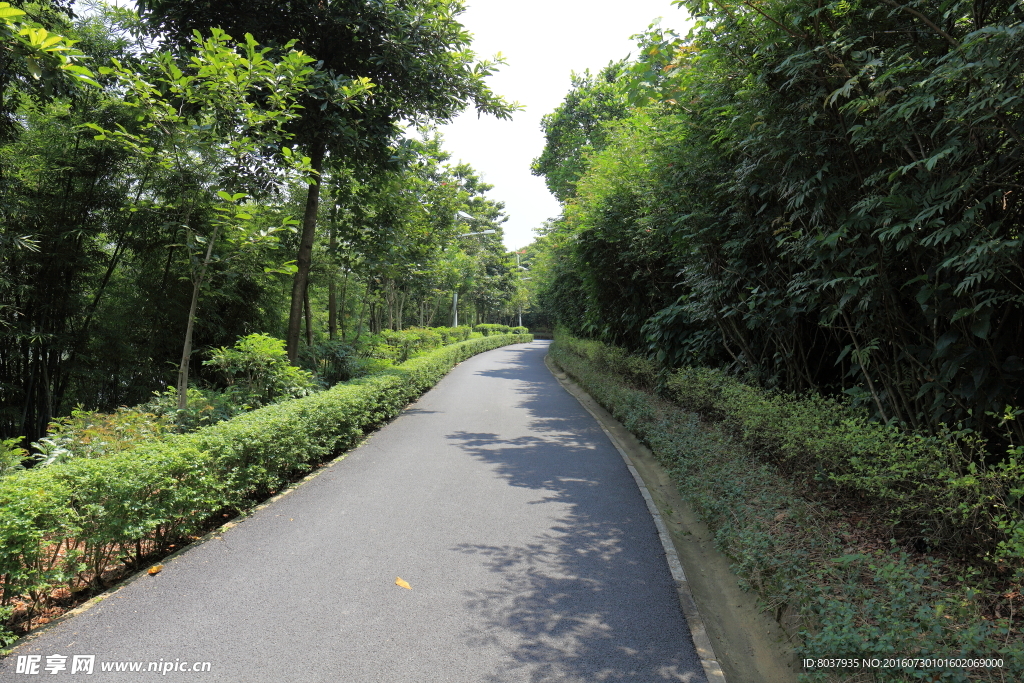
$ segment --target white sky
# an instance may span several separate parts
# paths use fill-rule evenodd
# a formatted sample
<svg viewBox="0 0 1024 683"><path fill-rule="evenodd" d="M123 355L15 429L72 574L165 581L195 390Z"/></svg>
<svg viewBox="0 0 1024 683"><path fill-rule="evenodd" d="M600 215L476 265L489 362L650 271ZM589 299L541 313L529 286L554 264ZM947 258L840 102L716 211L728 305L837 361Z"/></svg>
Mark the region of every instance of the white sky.
<svg viewBox="0 0 1024 683"><path fill-rule="evenodd" d="M504 225L506 249L518 249L534 241L533 229L561 212L557 200L547 191L543 178L530 174L530 164L542 151L545 142L540 127L541 117L558 107L570 87L571 72L595 71L636 51L630 36L644 31L655 18L662 17L661 25L685 35L690 25L686 11L662 0L467 0L467 9L458 19L474 37L472 48L483 59L501 51L508 63L487 82L496 93L525 105L526 109L515 114L510 122L468 111L440 130L445 138L444 148L453 154L452 162L467 161L493 188L488 197L504 202L509 219Z"/></svg>

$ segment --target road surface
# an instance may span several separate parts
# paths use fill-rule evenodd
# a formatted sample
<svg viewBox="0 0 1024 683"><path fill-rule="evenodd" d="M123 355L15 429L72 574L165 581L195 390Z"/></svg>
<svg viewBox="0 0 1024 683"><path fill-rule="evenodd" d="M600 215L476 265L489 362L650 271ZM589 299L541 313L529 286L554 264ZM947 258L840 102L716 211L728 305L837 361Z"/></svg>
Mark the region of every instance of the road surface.
<svg viewBox="0 0 1024 683"><path fill-rule="evenodd" d="M170 559L161 573L134 580L97 605L50 628L0 662L0 681L134 682L138 681L386 683L705 682L653 520L624 462L592 416L557 383L543 363L546 341L491 350L463 362L427 394L342 460L220 535Z"/></svg>

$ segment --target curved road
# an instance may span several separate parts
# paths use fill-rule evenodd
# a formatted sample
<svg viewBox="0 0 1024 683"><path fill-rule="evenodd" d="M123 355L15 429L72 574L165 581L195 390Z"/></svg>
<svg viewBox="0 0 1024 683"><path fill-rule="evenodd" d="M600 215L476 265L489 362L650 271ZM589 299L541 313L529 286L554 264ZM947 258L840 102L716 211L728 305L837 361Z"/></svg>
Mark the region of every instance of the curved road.
<svg viewBox="0 0 1024 683"><path fill-rule="evenodd" d="M705 681L653 521L622 459L593 418L554 379L543 363L546 341L492 350L463 362L421 399L339 462L223 533L170 559L159 575L140 577L84 613L53 626L0 662L0 681L185 681L371 683L484 683ZM71 673L74 655L94 655L93 674ZM16 673L17 660L39 654L39 674ZM102 666L140 662L142 672L102 672ZM45 668L50 655L66 656L65 668L51 675ZM200 662L209 662L209 672L173 671ZM147 673L151 661L168 673ZM411 591L397 585L396 576L411 584Z"/></svg>

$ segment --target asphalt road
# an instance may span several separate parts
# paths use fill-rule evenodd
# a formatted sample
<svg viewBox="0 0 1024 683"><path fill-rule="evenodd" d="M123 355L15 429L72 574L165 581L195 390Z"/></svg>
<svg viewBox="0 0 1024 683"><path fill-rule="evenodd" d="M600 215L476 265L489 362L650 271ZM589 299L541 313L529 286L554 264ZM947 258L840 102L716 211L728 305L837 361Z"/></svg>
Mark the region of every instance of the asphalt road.
<svg viewBox="0 0 1024 683"><path fill-rule="evenodd" d="M657 682L705 680L686 625L653 520L622 459L592 417L553 378L543 363L546 341L492 350L463 362L429 392L342 461L222 534L169 560L161 573L134 581L84 613L53 626L0 662L0 681L193 681L369 683ZM18 658L39 654L38 674L16 673ZM93 673L70 673L76 656L93 656ZM104 666L137 662L142 671L102 672ZM199 663L209 671L175 671ZM397 576L411 584L411 591L395 584ZM49 674L47 662L66 666Z"/></svg>

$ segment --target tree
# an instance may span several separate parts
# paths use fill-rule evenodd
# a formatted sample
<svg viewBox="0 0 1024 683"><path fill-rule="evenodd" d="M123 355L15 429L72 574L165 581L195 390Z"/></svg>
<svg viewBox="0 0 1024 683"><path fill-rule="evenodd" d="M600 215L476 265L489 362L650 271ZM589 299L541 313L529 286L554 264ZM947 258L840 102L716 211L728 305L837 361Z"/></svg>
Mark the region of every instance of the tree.
<svg viewBox="0 0 1024 683"><path fill-rule="evenodd" d="M586 71L582 74L573 74L571 89L562 103L551 113L544 116L541 124L545 137L545 146L542 153L532 164L532 174L544 177L550 192L562 203L576 195L576 184L586 171L588 154L603 149L607 142L606 123L628 116L629 109L623 88L616 83L625 70L625 61L610 63L595 76Z"/></svg>
<svg viewBox="0 0 1024 683"><path fill-rule="evenodd" d="M97 85L90 70L81 63L84 54L73 46L76 41L53 32L54 24L63 24L67 29L66 16L70 14L69 3L57 2L43 3L35 7L37 18L47 22L48 28L22 10L0 1L0 139L11 140L17 128L15 113L25 97L42 102L58 94L71 94L82 84Z"/></svg>
<svg viewBox="0 0 1024 683"><path fill-rule="evenodd" d="M447 120L471 103L481 112L507 118L515 108L490 91L483 81L495 70L495 62L474 62L469 35L455 19L462 5L451 0L415 0L405 3L367 3L351 0L326 3L306 0L285 5L274 0L207 2L168 0L145 0L139 7L155 29L180 46L193 30L218 26L234 34L251 33L262 45L282 45L294 38L297 46L316 60L324 79L303 101L303 115L294 124L296 140L310 158L313 171L322 172L325 158L331 155L378 169L392 163L392 145L400 136L399 122L424 119ZM303 304L311 266L319 204L320 182L314 182L308 187L292 291L287 338L288 354L293 363L298 353ZM358 82L374 84L372 96L356 111L333 105L336 90Z"/></svg>
<svg viewBox="0 0 1024 683"><path fill-rule="evenodd" d="M247 181L241 176L266 168L265 149L279 147L284 166L309 171L309 159L295 159L289 147L282 145L290 136L284 125L299 115L297 98L314 71L308 66L313 59L286 44L280 60L267 59L268 48L260 48L251 35L246 35L244 45L236 48L227 34L214 28L211 37L203 40L197 31L190 63L182 70L169 52L156 53L148 58L145 76L116 62L114 67L101 67L101 73L115 76L145 124L142 132L107 130L95 123L88 126L100 132L96 139L113 138L167 170L181 165L189 155L214 156L226 173L214 193L219 200L210 236L193 238L191 243L201 245L205 253L192 272L193 288L177 382L179 410L186 407L193 330L199 299L219 238L223 233L229 241L254 243L274 238L275 229L252 229L252 215L245 206L236 205L247 197L246 192L234 192ZM355 88L341 91L350 99L360 96L362 90ZM182 223L187 226L190 218L186 207Z"/></svg>
<svg viewBox="0 0 1024 683"><path fill-rule="evenodd" d="M1021 440L1024 428L1011 417L1024 401L1024 369L1018 341L1024 333L1024 269L1020 262L1022 206L1017 195L1024 166L1024 101L1020 96L1024 51L1019 4L970 2L860 5L781 0L724 4L686 0L698 26L687 40L655 29L640 37L639 56L616 81L632 108L621 122L604 125L605 147L552 165L551 172L583 168L558 229L548 235L563 264L552 268L546 295L579 330L649 352L667 366L705 364L722 366L770 387L847 393L881 420L928 430L959 423L998 438L1010 427ZM566 293L581 294L582 305Z"/></svg>

